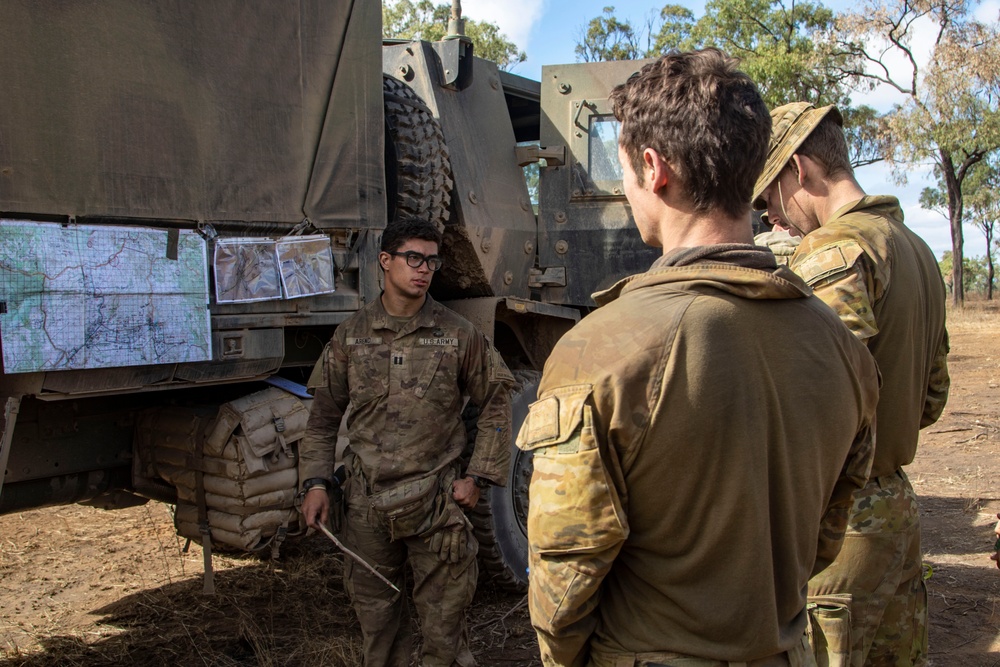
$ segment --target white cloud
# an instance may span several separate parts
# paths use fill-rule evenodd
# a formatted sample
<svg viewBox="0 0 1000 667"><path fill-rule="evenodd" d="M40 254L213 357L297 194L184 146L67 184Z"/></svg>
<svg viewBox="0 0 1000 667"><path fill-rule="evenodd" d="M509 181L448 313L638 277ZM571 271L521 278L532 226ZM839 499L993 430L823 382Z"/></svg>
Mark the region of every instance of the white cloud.
<svg viewBox="0 0 1000 667"><path fill-rule="evenodd" d="M463 17L480 21L486 21L495 23L503 33L521 49L526 49L532 31L541 19L547 3L543 0L465 0L462 4Z"/></svg>

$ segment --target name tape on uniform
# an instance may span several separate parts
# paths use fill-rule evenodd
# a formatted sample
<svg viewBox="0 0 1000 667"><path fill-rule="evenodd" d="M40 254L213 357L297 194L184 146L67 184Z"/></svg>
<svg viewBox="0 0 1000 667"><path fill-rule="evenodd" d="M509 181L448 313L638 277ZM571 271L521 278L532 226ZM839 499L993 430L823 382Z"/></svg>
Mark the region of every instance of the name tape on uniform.
<svg viewBox="0 0 1000 667"><path fill-rule="evenodd" d="M346 340L346 346L363 346L381 344L383 340L379 337L348 337Z"/></svg>

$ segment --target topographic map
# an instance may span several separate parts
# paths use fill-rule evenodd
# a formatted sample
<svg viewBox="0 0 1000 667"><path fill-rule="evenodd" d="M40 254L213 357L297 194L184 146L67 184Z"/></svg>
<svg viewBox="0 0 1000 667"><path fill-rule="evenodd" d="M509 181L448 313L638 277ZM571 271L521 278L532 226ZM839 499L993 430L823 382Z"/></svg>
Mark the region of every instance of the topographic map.
<svg viewBox="0 0 1000 667"><path fill-rule="evenodd" d="M202 361L211 360L211 347L206 246L203 238L190 231L175 232L176 252L167 251L170 240L168 231L143 228L73 225L0 220L0 339L5 373L98 368Z"/></svg>

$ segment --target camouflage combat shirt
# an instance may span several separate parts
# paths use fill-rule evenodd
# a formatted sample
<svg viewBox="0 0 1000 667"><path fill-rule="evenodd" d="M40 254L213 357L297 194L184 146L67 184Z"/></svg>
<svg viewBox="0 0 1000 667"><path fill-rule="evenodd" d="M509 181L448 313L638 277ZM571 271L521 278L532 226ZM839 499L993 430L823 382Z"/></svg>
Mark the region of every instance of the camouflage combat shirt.
<svg viewBox="0 0 1000 667"><path fill-rule="evenodd" d="M460 457L468 439L461 415L465 396L480 409L474 452L467 472L504 486L509 462L512 376L490 341L466 320L429 297L413 319L401 324L387 314L379 298L363 308L338 327L310 376L309 387L315 394L307 429L299 447L301 480L317 477L331 479L338 428L349 403L352 408L347 420L347 434L352 452L359 458L372 492L442 469Z"/></svg>
<svg viewBox="0 0 1000 667"><path fill-rule="evenodd" d="M787 266L791 259L801 240L799 237L790 235L787 231L773 230L759 234L754 237L754 244L761 247L767 247L775 256L776 264Z"/></svg>
<svg viewBox="0 0 1000 667"><path fill-rule="evenodd" d="M883 379L877 415L877 445L872 477L890 474L914 459L920 429L937 421L947 400L950 381L947 367L948 337L945 325L945 288L934 256L924 241L903 224L903 215L896 197L868 196L836 210L830 220L804 237L789 266L812 287L816 295L828 303L858 338L864 340L878 363Z"/></svg>
<svg viewBox="0 0 1000 667"><path fill-rule="evenodd" d="M871 424L877 400L878 374L870 354L795 274L777 264L767 250L741 244L688 249L660 258L648 272L626 279L596 298L601 305L561 339L546 364L538 395L518 436L518 447L535 452L529 511L530 576L529 605L545 665L581 665L593 654L670 652L728 661L743 661L787 651L800 643L806 623L806 584L812 574L827 566L841 547L853 490L866 484L873 450Z"/></svg>

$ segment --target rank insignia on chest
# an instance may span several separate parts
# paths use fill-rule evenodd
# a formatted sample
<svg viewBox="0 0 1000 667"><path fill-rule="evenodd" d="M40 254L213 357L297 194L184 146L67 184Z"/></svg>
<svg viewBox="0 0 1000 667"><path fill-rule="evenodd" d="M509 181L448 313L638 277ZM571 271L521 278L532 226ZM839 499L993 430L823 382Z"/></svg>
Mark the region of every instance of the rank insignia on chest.
<svg viewBox="0 0 1000 667"><path fill-rule="evenodd" d="M418 344L422 346L445 346L456 347L458 344L458 339L453 337L451 338L440 338L418 338Z"/></svg>
<svg viewBox="0 0 1000 667"><path fill-rule="evenodd" d="M404 359L403 355L393 355L392 358L392 364L395 365L403 365L404 361Z"/></svg>

